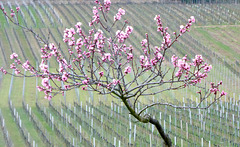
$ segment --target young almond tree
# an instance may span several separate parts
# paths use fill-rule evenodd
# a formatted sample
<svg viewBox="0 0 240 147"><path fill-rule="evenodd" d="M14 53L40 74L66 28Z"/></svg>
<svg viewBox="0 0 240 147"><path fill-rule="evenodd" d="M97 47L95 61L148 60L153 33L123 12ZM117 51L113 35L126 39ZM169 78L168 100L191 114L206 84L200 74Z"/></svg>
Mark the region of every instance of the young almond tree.
<svg viewBox="0 0 240 147"><path fill-rule="evenodd" d="M201 55L196 55L194 59L190 60L185 56L181 58L173 54L170 62L174 65L163 69L165 62L166 53L178 39L180 37L189 31L191 26L196 21L192 15L185 25L180 26L179 32L173 32L172 34L168 32L168 27L164 28L162 22L160 15L156 15L154 19L156 23L157 30L162 37L161 42L159 39L159 46L152 47L149 42L149 36L147 33L144 39L140 42L139 47L142 51L142 54L131 46L126 44L127 40L131 39L131 34L133 31L133 27L128 25L128 21L125 20L121 29L114 32L116 25L122 18L125 13L124 8L119 8L117 14L112 18L114 23L110 23L108 12L110 11L111 1L107 0L101 1L95 0L96 6L93 7L93 13L92 20L88 23L91 29L87 32L83 31L81 22L76 23L75 28L64 29L63 41L69 45L68 54L67 59L63 56L58 46L43 39L31 29L20 24L14 17L18 18L19 6L15 10L11 10L11 14L7 14L3 7L0 7L4 15L14 24L26 30L31 32L40 40L45 44L41 49L41 61L39 70L28 61L23 62L18 57L17 53L13 53L10 57L13 61L9 68L16 70L14 76L24 76L29 77L35 76L42 79L41 85L37 86L38 90L44 92L46 99L51 100L54 95L58 93L62 93L77 88L84 90L96 92L101 95L110 95L115 98L119 99L124 103L130 114L140 122L153 124L156 128L167 146L172 146L171 139L164 131L158 120L153 118L151 114L142 115L147 109L157 105L165 105L177 108L200 109L206 109L227 93L223 91L219 93L219 87L222 83L211 83L210 89L204 88L199 86L199 88L204 90L198 92L200 101L195 107L185 106L177 106L173 104L160 102L152 103L139 110L135 107L140 97L150 96L169 91L183 89L190 86L197 86L201 81L207 77L209 72L213 67L206 63ZM49 70L48 62L56 60L59 66L53 71ZM209 98L212 94L214 101L205 107L201 107L201 103ZM28 75L24 75L21 69L31 72ZM5 74L12 74L2 68L1 71Z"/></svg>

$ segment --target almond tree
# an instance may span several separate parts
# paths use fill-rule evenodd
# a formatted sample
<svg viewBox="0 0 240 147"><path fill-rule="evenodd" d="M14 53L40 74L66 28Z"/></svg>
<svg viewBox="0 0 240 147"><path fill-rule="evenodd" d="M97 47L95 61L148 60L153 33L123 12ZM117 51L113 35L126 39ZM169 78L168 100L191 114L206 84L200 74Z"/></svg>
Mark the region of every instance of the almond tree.
<svg viewBox="0 0 240 147"><path fill-rule="evenodd" d="M198 86L202 80L205 79L212 68L213 67L205 62L201 55L196 55L194 59L190 60L185 56L181 58L172 54L171 62L173 66L163 70L163 65L168 61L165 61L166 53L178 39L180 37L189 31L191 26L196 21L192 15L185 25L180 26L179 32L173 32L172 35L168 32L168 27L163 27L160 15L156 15L154 19L156 22L157 30L161 35L163 40L159 41L159 46L152 47L149 42L149 37L148 33L139 45L143 54L139 56L140 53L130 45L127 45L127 40L131 39L131 34L133 31L133 27L128 25L128 21L125 20L121 29L115 32L113 31L117 24L125 14L124 8L119 8L117 13L113 18L113 23L109 21L108 12L110 11L111 1L107 0L101 1L95 0L96 6L93 7L93 14L92 19L89 23L90 30L86 32L83 31L81 22L76 23L75 28L64 29L63 41L69 45L68 54L67 59L63 56L60 50L60 46L43 39L31 29L18 23L18 18L19 6L8 15L2 6L0 8L5 16L14 24L25 30L29 31L34 34L37 39L45 44L41 49L41 61L39 70L28 61L23 62L19 59L17 54L13 53L10 57L14 62L9 67L15 71L14 76L21 77L25 76L30 77L34 76L42 79L41 85L37 86L38 90L44 92L46 99L51 100L54 95L77 88L81 88L82 90L93 91L101 95L110 95L115 98L119 99L124 103L130 114L140 122L153 124L156 128L167 146L172 146L171 139L164 131L158 120L153 118L151 114L142 115L144 111L156 105L166 105L176 108L199 109L206 109L226 94L224 91L220 92L219 87L223 82L219 82L218 84L212 83L210 89L203 87ZM140 97L150 96L169 91L183 89L191 86L197 86L200 88L199 95L200 102L195 106L178 106L168 103L157 102L149 104L139 110L135 107ZM53 71L49 70L48 62L56 60L59 66ZM205 107L201 107L201 103L209 98L210 96L214 96L214 101ZM0 69L4 74L12 74L5 69ZM29 71L29 75L24 75L21 69Z"/></svg>

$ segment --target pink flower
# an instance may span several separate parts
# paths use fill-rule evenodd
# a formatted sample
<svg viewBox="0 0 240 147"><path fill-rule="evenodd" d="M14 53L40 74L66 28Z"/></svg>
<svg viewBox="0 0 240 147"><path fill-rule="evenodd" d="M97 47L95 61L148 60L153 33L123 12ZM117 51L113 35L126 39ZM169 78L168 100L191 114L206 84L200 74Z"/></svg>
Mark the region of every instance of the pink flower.
<svg viewBox="0 0 240 147"><path fill-rule="evenodd" d="M192 23L195 23L195 17L193 16L191 16L190 19Z"/></svg>
<svg viewBox="0 0 240 147"><path fill-rule="evenodd" d="M104 5L106 10L104 11L107 12L110 10L111 3L111 0L104 0Z"/></svg>
<svg viewBox="0 0 240 147"><path fill-rule="evenodd" d="M97 85L99 87L103 85L99 82Z"/></svg>
<svg viewBox="0 0 240 147"><path fill-rule="evenodd" d="M12 69L16 69L16 67L15 63L11 63L13 64L10 64L10 68Z"/></svg>
<svg viewBox="0 0 240 147"><path fill-rule="evenodd" d="M163 58L163 55L161 53L157 53L156 56L157 59L159 60Z"/></svg>
<svg viewBox="0 0 240 147"><path fill-rule="evenodd" d="M113 83L112 81L113 85L121 84L120 83L120 81L115 79L113 79Z"/></svg>
<svg viewBox="0 0 240 147"><path fill-rule="evenodd" d="M70 89L70 85L64 85L65 90L66 89Z"/></svg>
<svg viewBox="0 0 240 147"><path fill-rule="evenodd" d="M11 13L10 16L13 17L15 16L15 13Z"/></svg>
<svg viewBox="0 0 240 147"><path fill-rule="evenodd" d="M88 88L87 84L86 86L84 86L83 85L82 90L87 90L87 86Z"/></svg>
<svg viewBox="0 0 240 147"><path fill-rule="evenodd" d="M20 72L20 70L16 69L15 68L15 73L17 76Z"/></svg>
<svg viewBox="0 0 240 147"><path fill-rule="evenodd" d="M20 10L20 6L18 7L16 7L17 12Z"/></svg>
<svg viewBox="0 0 240 147"><path fill-rule="evenodd" d="M102 77L104 74L102 70L101 72L99 72L100 77Z"/></svg>
<svg viewBox="0 0 240 147"><path fill-rule="evenodd" d="M133 27L131 26L127 26L125 31L126 33L126 34L130 35L133 31Z"/></svg>
<svg viewBox="0 0 240 147"><path fill-rule="evenodd" d="M128 53L127 56L127 60L131 60L129 61L133 60L133 54L132 53Z"/></svg>
<svg viewBox="0 0 240 147"><path fill-rule="evenodd" d="M78 29L81 28L82 23L81 22L76 22L78 23L74 26Z"/></svg>
<svg viewBox="0 0 240 147"><path fill-rule="evenodd" d="M48 94L44 97L44 98L50 101L52 98L52 96Z"/></svg>
<svg viewBox="0 0 240 147"><path fill-rule="evenodd" d="M118 12L114 17L114 21L120 20L122 15L125 15L125 10L121 8L119 8Z"/></svg>
<svg viewBox="0 0 240 147"><path fill-rule="evenodd" d="M42 85L45 87L49 87L49 79L48 78L44 78L43 80L42 78Z"/></svg>
<svg viewBox="0 0 240 147"><path fill-rule="evenodd" d="M125 15L125 10L121 8L119 8L118 13L122 15Z"/></svg>
<svg viewBox="0 0 240 147"><path fill-rule="evenodd" d="M171 61L175 68L176 66L177 68L177 62L178 56L177 58L174 54L171 59Z"/></svg>
<svg viewBox="0 0 240 147"><path fill-rule="evenodd" d="M222 85L222 81L221 80L218 84L218 85Z"/></svg>
<svg viewBox="0 0 240 147"><path fill-rule="evenodd" d="M42 71L44 71L45 74L48 70L48 65L45 65L43 62L42 60L42 62L39 66Z"/></svg>
<svg viewBox="0 0 240 147"><path fill-rule="evenodd" d="M7 74L7 71L2 68L4 67L1 67L0 70L1 71L5 74ZM0 6L1 6L1 5L0 4Z"/></svg>
<svg viewBox="0 0 240 147"><path fill-rule="evenodd" d="M205 72L210 72L211 68L212 70L212 65L208 65L210 66L205 66L204 69Z"/></svg>
<svg viewBox="0 0 240 147"><path fill-rule="evenodd" d="M131 67L129 66L128 65L125 69L124 73L127 74L131 72Z"/></svg>
<svg viewBox="0 0 240 147"><path fill-rule="evenodd" d="M68 78L68 75L65 71L62 76L62 81L65 82L66 82Z"/></svg>
<svg viewBox="0 0 240 147"><path fill-rule="evenodd" d="M168 46L172 43L171 42L170 34L166 33L166 36L164 38L164 42L166 46Z"/></svg>
<svg viewBox="0 0 240 147"><path fill-rule="evenodd" d="M10 56L10 59L18 58L18 54L14 53L13 52Z"/></svg>
<svg viewBox="0 0 240 147"><path fill-rule="evenodd" d="M39 86L37 86L38 91L40 92L44 90L44 88Z"/></svg>
<svg viewBox="0 0 240 147"><path fill-rule="evenodd" d="M202 55L197 55L196 55L194 60L193 58L193 65L196 66L200 66L198 65L203 64L204 60L203 61Z"/></svg>
<svg viewBox="0 0 240 147"><path fill-rule="evenodd" d="M111 54L109 53L105 53L103 57L102 56L102 61L105 62L107 60L111 61L112 59L111 58Z"/></svg>
<svg viewBox="0 0 240 147"><path fill-rule="evenodd" d="M186 32L186 28L182 25L180 27L180 33L182 34Z"/></svg>
<svg viewBox="0 0 240 147"><path fill-rule="evenodd" d="M25 70L26 72L28 70L30 66L28 65L30 64L28 60L24 63L23 64L22 66Z"/></svg>
<svg viewBox="0 0 240 147"><path fill-rule="evenodd" d="M84 80L83 79L82 84L87 85L88 85L88 80Z"/></svg>
<svg viewBox="0 0 240 147"><path fill-rule="evenodd" d="M227 95L227 93L223 91L222 90L220 97L225 96L223 95Z"/></svg>

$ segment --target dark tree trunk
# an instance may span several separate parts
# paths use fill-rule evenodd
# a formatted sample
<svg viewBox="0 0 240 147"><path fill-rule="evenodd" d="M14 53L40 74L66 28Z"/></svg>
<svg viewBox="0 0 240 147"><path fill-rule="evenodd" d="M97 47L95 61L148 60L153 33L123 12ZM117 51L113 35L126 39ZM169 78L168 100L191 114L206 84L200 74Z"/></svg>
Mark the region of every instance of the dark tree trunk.
<svg viewBox="0 0 240 147"><path fill-rule="evenodd" d="M172 146L172 142L170 138L167 134L164 133L164 130L157 119L153 119L149 114L148 117L143 117L139 115L141 114L136 113L134 109L133 110L132 105L129 99L124 99L123 95L122 97L120 97L129 111L130 111L131 116L132 115L138 120L143 123L150 123L154 125L157 129L159 133L163 139L166 146L170 147Z"/></svg>
<svg viewBox="0 0 240 147"><path fill-rule="evenodd" d="M153 119L151 116L149 122L154 125L155 125L155 126L157 129L159 133L160 134L164 141L166 146L171 147L172 146L172 142L170 138L167 134L164 133L164 130L157 119Z"/></svg>

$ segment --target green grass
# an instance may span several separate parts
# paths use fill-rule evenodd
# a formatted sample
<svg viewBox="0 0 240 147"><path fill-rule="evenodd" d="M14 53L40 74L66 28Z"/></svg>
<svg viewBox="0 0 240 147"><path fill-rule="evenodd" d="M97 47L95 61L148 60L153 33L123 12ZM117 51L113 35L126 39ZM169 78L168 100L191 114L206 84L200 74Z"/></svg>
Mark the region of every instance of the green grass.
<svg viewBox="0 0 240 147"><path fill-rule="evenodd" d="M34 19L35 17L36 23L36 27L38 28L43 27L43 24L40 17L32 6L28 6L29 11L31 11L33 15Z"/></svg>
<svg viewBox="0 0 240 147"><path fill-rule="evenodd" d="M210 35L209 34L207 31L201 28L198 28L197 31L202 34L205 39L209 41L210 44L213 44L217 46L218 48L218 51L216 48L216 52L221 52L221 50L224 52L224 55L229 58L234 57L238 57L239 55L234 53L234 52L230 47L226 45L222 42L216 40ZM220 30L220 28L214 28L214 30ZM221 49L220 51L219 48Z"/></svg>
<svg viewBox="0 0 240 147"><path fill-rule="evenodd" d="M9 89L11 78L9 75L5 75L1 83L1 88L0 93L1 97L1 101L0 105L2 113L5 119L6 125L7 130L8 130L10 135L13 142L13 144L20 146L20 147L25 146L24 140L23 140L22 136L18 130L18 128L11 114L10 110L8 106L8 95ZM18 85L22 82L18 80L19 81L15 82L16 85L20 86L22 85ZM18 94L21 91L18 91L17 96ZM17 86L14 87L17 88ZM3 89L4 86L4 91ZM21 102L20 103L21 105Z"/></svg>

